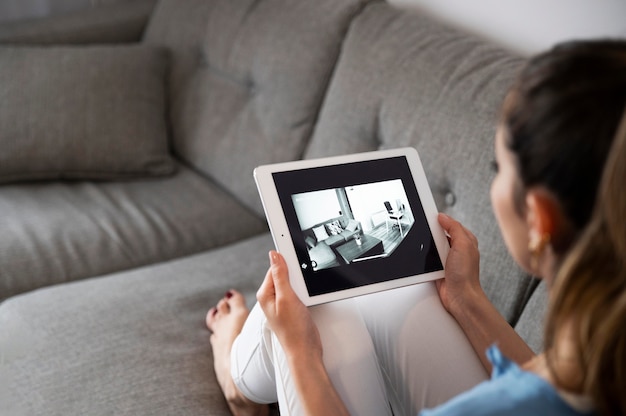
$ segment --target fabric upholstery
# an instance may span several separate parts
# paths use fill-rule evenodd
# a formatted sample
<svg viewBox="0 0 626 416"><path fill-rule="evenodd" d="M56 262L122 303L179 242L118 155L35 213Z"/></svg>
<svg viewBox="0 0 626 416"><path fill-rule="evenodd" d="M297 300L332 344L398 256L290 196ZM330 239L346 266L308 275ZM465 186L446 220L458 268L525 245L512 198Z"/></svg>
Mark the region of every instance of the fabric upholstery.
<svg viewBox="0 0 626 416"><path fill-rule="evenodd" d="M204 321L207 310L221 298L227 290L236 287L248 296L250 305L269 265L267 253L273 246L269 234L203 254L126 273L49 288L13 298L0 305L0 355L8 358L0 370L0 391L7 391L0 404L0 414L61 416L76 415L230 415L214 375L209 337ZM13 413L4 413L2 407L13 404Z"/></svg>
<svg viewBox="0 0 626 416"><path fill-rule="evenodd" d="M274 0L245 0L237 2L222 0L207 2L191 1L183 7L178 0L166 0L159 3L144 38L148 43L173 47L181 58L174 58L171 116L173 128L175 149L181 157L231 191L243 203L261 215L263 211L252 177L253 170L257 165L300 158L311 132L346 31L352 17L362 6L363 0L324 0L289 2ZM205 23L190 29L185 27L199 20Z"/></svg>
<svg viewBox="0 0 626 416"><path fill-rule="evenodd" d="M0 241L0 299L35 288L113 272L191 254L233 242L267 230L265 221L251 213L220 189L188 169L182 167L177 175L158 180L96 183L90 182L25 184L0 187L0 227L2 234Z"/></svg>
<svg viewBox="0 0 626 416"><path fill-rule="evenodd" d="M173 173L176 166L169 154L165 118L165 81L167 56L164 50L139 45L135 46L73 47L0 47L0 147L0 182L52 179L124 179L149 175L165 175Z"/></svg>
<svg viewBox="0 0 626 416"><path fill-rule="evenodd" d="M517 332L536 353L543 351L543 332L542 330L547 310L548 296L546 284L542 282L536 288L528 300L518 321L515 326Z"/></svg>
<svg viewBox="0 0 626 416"><path fill-rule="evenodd" d="M149 17L157 0L131 0L121 4L99 5L95 8L51 17L4 22L0 26L0 43L49 45L56 44L118 43L133 42L140 40Z"/></svg>
<svg viewBox="0 0 626 416"><path fill-rule="evenodd" d="M493 302L510 322L514 323L521 310L530 280L521 273L508 255L490 208L489 187L493 174L490 170L490 163L494 158L492 149L499 105L523 61L485 43L444 27L423 16L395 9L385 4L371 4L356 18L347 37L312 139L306 153L309 158L405 146L415 147L418 151L439 209L456 218L476 234L480 242L482 283Z"/></svg>

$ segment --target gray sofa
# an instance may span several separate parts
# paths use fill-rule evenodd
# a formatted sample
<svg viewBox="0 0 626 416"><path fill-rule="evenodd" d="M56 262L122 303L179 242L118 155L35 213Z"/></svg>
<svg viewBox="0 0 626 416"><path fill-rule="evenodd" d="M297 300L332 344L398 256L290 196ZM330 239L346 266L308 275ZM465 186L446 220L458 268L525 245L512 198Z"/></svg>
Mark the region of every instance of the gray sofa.
<svg viewBox="0 0 626 416"><path fill-rule="evenodd" d="M0 140L7 151L0 164L0 413L24 415L167 415L229 415L214 375L204 315L232 286L244 292L251 302L267 267L267 251L273 247L251 173L260 164L413 145L419 151L439 209L461 220L480 240L482 284L495 305L536 351L541 347L541 322L545 292L535 279L523 274L508 256L489 205L493 136L502 97L524 60L413 12L398 10L382 2L359 0L190 0L130 1L82 13L0 25Z"/></svg>

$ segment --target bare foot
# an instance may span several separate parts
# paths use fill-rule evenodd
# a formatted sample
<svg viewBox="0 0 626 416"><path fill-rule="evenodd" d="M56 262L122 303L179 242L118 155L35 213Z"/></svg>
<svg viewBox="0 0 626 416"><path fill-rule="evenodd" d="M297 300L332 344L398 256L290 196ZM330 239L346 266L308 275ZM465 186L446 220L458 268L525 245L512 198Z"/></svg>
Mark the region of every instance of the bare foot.
<svg viewBox="0 0 626 416"><path fill-rule="evenodd" d="M264 416L269 414L269 406L253 402L244 396L234 383L230 371L230 356L231 348L235 339L239 334L249 313L243 295L234 290L229 290L224 297L218 302L217 306L210 309L207 314L206 319L207 326L212 332L210 339L213 350L214 368L218 382L224 394L231 411L235 416L244 415Z"/></svg>

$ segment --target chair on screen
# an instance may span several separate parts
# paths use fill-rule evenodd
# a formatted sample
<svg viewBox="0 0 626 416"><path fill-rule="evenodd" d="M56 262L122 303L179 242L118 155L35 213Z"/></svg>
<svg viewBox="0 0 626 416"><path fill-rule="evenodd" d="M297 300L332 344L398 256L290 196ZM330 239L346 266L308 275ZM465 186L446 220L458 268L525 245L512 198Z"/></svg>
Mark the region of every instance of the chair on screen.
<svg viewBox="0 0 626 416"><path fill-rule="evenodd" d="M391 231L394 225L398 226L401 237L403 237L403 232L402 228L401 221L404 215L401 211L393 209L389 201L384 201L384 205L388 213L388 217L386 221L386 225L387 233L389 233L390 229L389 225L391 222Z"/></svg>

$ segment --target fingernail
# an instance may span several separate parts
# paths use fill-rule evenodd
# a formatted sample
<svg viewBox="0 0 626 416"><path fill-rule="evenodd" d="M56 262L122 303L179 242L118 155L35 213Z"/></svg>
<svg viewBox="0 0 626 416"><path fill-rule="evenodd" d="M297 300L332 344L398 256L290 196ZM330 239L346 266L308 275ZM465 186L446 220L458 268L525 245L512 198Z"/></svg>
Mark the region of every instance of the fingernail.
<svg viewBox="0 0 626 416"><path fill-rule="evenodd" d="M229 290L229 292L228 290L225 294L225 298L228 299L232 297L233 296L233 292Z"/></svg>

